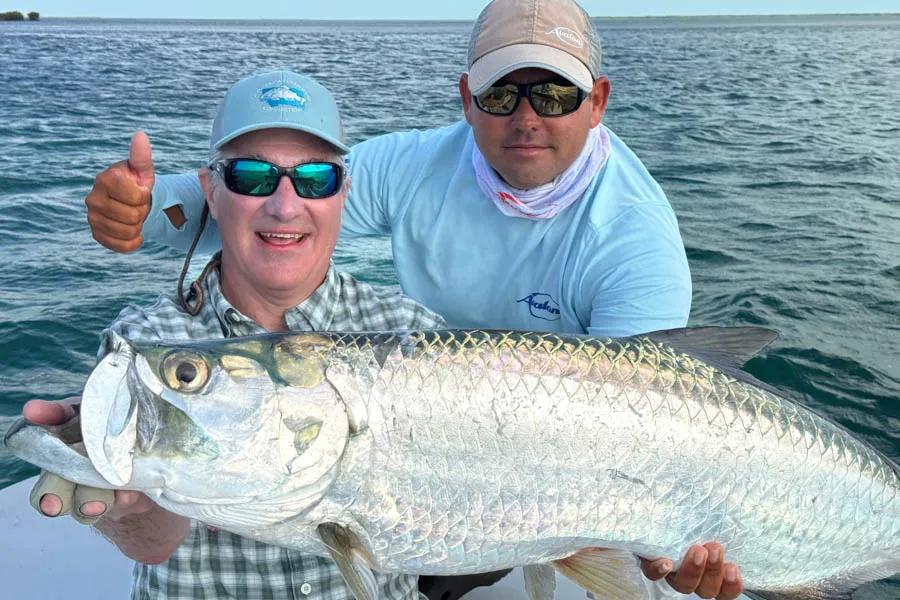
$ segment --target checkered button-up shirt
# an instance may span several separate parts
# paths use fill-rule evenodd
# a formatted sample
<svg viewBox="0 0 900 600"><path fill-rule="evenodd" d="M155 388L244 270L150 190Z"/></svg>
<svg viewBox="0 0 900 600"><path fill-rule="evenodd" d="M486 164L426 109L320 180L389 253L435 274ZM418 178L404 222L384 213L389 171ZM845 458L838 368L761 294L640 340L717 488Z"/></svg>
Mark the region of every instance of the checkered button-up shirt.
<svg viewBox="0 0 900 600"><path fill-rule="evenodd" d="M332 560L261 543L222 531L213 531L194 520L187 538L170 559L158 565L135 564L132 599L207 600L231 598L243 600L301 600L307 598L326 600L352 600L353 596ZM444 327L440 317L406 297L377 290L335 270L332 264L323 283L308 299L284 314L289 329L300 331L368 331ZM218 269L213 269L202 284L206 299L198 315L192 316L183 311L174 299L162 297L149 307L126 306L112 325L101 334L100 358L115 347L124 339L135 341L149 341L223 338L265 333L263 328L232 306L221 292ZM416 576L377 573L379 597L392 600L425 600L418 592Z"/></svg>

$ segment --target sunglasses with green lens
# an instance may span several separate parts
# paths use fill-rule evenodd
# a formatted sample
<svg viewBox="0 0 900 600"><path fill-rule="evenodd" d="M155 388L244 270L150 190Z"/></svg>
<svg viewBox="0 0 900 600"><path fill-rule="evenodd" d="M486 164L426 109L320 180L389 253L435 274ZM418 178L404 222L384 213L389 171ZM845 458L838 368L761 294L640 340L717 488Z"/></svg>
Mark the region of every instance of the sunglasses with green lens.
<svg viewBox="0 0 900 600"><path fill-rule="evenodd" d="M238 194L257 197L265 197L273 194L277 188L282 177L287 176L290 180L297 195L309 199L321 199L331 197L340 191L345 174L343 165L327 162L308 162L289 167L282 167L263 160L250 158L234 158L215 162L209 168L222 176L228 190Z"/></svg>
<svg viewBox="0 0 900 600"><path fill-rule="evenodd" d="M536 114L542 117L554 117L567 115L577 110L588 95L576 85L564 80L557 80L525 84L518 84L500 80L481 93L474 96L476 106L484 112L497 116L507 116L514 113L523 97L527 97Z"/></svg>

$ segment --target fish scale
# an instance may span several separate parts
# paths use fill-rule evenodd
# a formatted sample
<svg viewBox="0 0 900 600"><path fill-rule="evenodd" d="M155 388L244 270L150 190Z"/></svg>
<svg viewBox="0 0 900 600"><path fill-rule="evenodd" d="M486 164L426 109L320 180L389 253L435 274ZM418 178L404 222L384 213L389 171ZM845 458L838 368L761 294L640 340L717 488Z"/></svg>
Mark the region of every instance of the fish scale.
<svg viewBox="0 0 900 600"><path fill-rule="evenodd" d="M793 508L783 488L793 485L806 490L815 476L862 504L871 504L867 496L874 490L896 506L896 474L882 466L881 475L892 485L863 485L860 471L857 486L820 472L813 447L829 452L838 477L849 476L854 462L873 464L869 451L823 421L763 391L754 390L707 365L651 343L628 347L613 341L607 345L594 341L589 353L582 343L568 344L554 336L511 344L509 336L493 345L468 337L454 347L445 340L423 343L417 356L403 357L395 372L425 372L440 368L449 384L427 396L429 406L441 406L445 426L462 432L475 413L486 424L501 418L509 423L497 439L498 430L482 428L464 439L469 453L461 453L457 469L442 473L434 485L466 487L476 481L467 469L517 468L498 455L529 456L533 451L527 440L515 440L515 433L531 424L531 407L565 388L569 411L572 422L583 422L591 407L620 422L630 411L651 422L639 429L632 420L625 428L634 438L626 447L600 443L588 464L614 463L616 470L648 471L648 462L637 464L632 456L647 456L654 443L661 446L720 438L724 432L735 438L734 448L757 448L758 442L767 442L768 452L757 451L756 461L766 468L748 470L737 459L722 470L722 450L713 457L700 450L684 453L682 458L693 461L692 480L676 486L656 500L658 518L649 521L658 525L681 521L680 538L642 526L646 515L633 519L633 507L640 495L631 484L615 486L608 481L593 494L614 499L610 502L595 501L592 511L575 511L576 519L565 518L566 506L578 506L578 498L558 498L544 514L544 522L555 524L555 530L542 532L542 536L567 537L625 544L644 544L653 539L664 553L676 554L690 543L714 538L725 542L731 559L741 565L746 578L765 588L778 588L795 579L800 563L828 553L827 547L787 548L797 542L797 520L780 516L773 508ZM516 539L520 551L527 538L520 531L521 517L485 520L484 514L469 513L456 519L469 525L482 544L468 546L465 559L490 570L508 565L502 538ZM868 519L854 518L832 529L831 545L841 539L844 550L831 554L850 563L856 554L866 552L879 538ZM738 513L751 492L736 502L729 497L731 488L756 489L757 506L765 509L761 517L742 520L760 524L757 534L750 526L730 527L720 518L726 508ZM388 434L376 443L402 450L375 469L388 481L392 471L409 473L406 465L428 451L402 445ZM551 430L554 455L575 456L576 449L557 442L566 432L577 438L591 427ZM409 390L393 387L393 373L382 378L386 385L369 399L390 398L393 404ZM758 557L745 551L761 533L786 540L783 546L767 543ZM527 415L518 414L517 390L526 380L532 375ZM696 433L679 439L657 434L674 420ZM424 424L432 415L393 413L402 422ZM525 486L513 489L524 499L540 504L540 498ZM484 385L494 395L491 415L483 409ZM357 517L378 529L378 517L362 509ZM540 465L522 461L518 474L527 478ZM427 444L434 430L420 426L419 444ZM400 562L390 566L400 571L423 566ZM558 470L550 470L553 477L564 478L565 487L573 482ZM814 517L805 527L820 530L822 522ZM643 479L666 479L662 473L648 472ZM493 439L495 454L487 452L485 439ZM523 350L528 352L517 361L507 354ZM497 560L493 564L478 555L479 550ZM676 368L678 376L666 379L663 374ZM610 530L622 534L622 539L611 539ZM498 523L506 523L507 531L498 531ZM501 368L500 376L490 377L495 368ZM562 359L554 360L554 352L562 352ZM821 514L821 506L806 516ZM459 423L446 419L456 413ZM703 515L694 523L689 515ZM414 397L402 406L415 405ZM670 469L672 460L660 464ZM522 560L522 552L510 560ZM888 530L880 538L889 540ZM782 457L783 448L792 454Z"/></svg>
<svg viewBox="0 0 900 600"><path fill-rule="evenodd" d="M378 570L435 575L483 572L566 559L590 547L614 548L649 557L680 555L691 544L717 539L742 571L747 589L835 599L862 583L900 571L900 478L896 467L860 440L735 369L760 347L760 330L704 328L663 332L634 338L606 339L529 332L443 331L356 334L294 333L172 345L138 346L98 366L100 377L127 376L129 384L94 382L83 402L82 418L91 432L130 431L120 422L110 430L103 421L129 415L148 442L132 451L130 488L145 490L165 507L255 539L326 555L343 539ZM129 411L129 388L163 389L161 394L138 393L142 403L155 402L190 426L152 431L140 408ZM126 448L121 439L85 440L92 463L105 478L111 466L128 465L127 456L104 454ZM187 393L165 379L173 360L204 363L187 372L209 373L209 381ZM98 471L70 469L61 475L96 483ZM19 455L50 470L36 446ZM178 448L204 448L204 456L171 456ZM242 423L229 424L227 406L240 406ZM333 524L350 535L317 534L323 524ZM233 494L244 489L243 497L216 496L219 483ZM14 452L22 428L6 436ZM208 483L208 490L191 481L190 473ZM757 340L744 348L741 333Z"/></svg>

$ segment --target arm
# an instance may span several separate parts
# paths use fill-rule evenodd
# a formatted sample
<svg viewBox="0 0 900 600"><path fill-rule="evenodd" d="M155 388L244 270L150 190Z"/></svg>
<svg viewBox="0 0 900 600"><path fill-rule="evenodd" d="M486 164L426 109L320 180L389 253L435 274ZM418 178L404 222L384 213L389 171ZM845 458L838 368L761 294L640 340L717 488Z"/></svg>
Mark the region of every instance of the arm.
<svg viewBox="0 0 900 600"><path fill-rule="evenodd" d="M354 237L372 235L389 235L414 194L417 183L425 174L430 147L428 141L432 131L407 131L378 136L354 146L347 160L350 166L351 189L344 209L341 234L346 237Z"/></svg>
<svg viewBox="0 0 900 600"><path fill-rule="evenodd" d="M141 234L145 240L158 243L186 252L189 248L195 236L205 201L196 172L177 175L165 175L157 177L152 190L152 200L148 215L142 226ZM209 217L199 242L196 251L200 253L212 253L218 250L221 245L216 222Z"/></svg>

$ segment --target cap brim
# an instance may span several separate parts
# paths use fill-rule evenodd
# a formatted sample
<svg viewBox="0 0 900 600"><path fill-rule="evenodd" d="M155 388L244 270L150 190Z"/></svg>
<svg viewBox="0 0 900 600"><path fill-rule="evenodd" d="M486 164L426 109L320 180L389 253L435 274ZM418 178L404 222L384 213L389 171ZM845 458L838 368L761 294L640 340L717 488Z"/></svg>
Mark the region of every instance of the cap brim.
<svg viewBox="0 0 900 600"><path fill-rule="evenodd" d="M572 55L553 47L540 44L515 44L498 49L483 56L472 64L468 73L468 86L471 93L476 96L499 79L513 71L524 68L542 68L553 72L569 80L586 92L590 92L593 86L593 79L587 66Z"/></svg>
<svg viewBox="0 0 900 600"><path fill-rule="evenodd" d="M350 152L350 148L334 137L326 135L314 128L282 121L275 121L271 122L255 123L254 124L237 130L224 137L215 144L213 149L218 150L230 141L244 134L264 129L291 129L308 133L332 145L342 154L346 154Z"/></svg>

